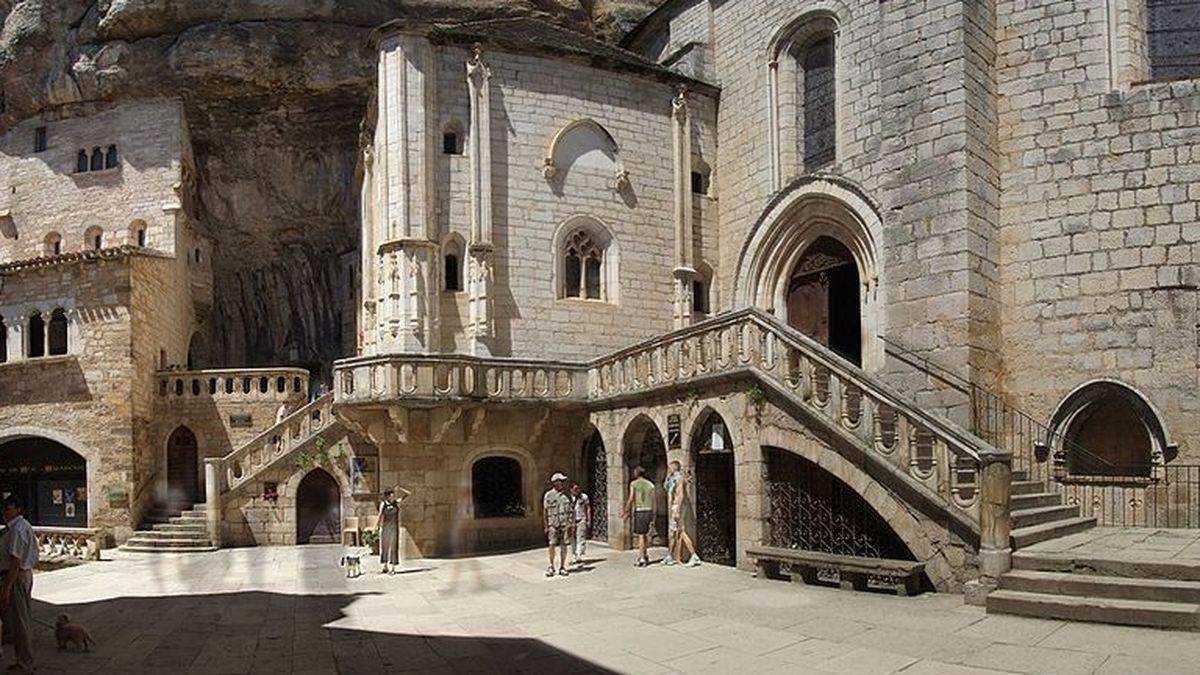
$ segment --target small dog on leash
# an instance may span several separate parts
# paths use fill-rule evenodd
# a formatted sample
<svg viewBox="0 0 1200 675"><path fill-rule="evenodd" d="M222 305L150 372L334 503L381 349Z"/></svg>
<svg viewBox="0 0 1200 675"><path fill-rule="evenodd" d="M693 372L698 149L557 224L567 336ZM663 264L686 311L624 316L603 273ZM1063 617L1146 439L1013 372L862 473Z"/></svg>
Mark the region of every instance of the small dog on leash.
<svg viewBox="0 0 1200 675"><path fill-rule="evenodd" d="M58 615L55 625L55 637L60 650L65 649L68 644L73 644L77 650L90 651L90 646L96 644L88 631L82 624L74 623L66 613Z"/></svg>
<svg viewBox="0 0 1200 675"><path fill-rule="evenodd" d="M340 565L346 569L346 578L355 578L362 575L361 560L364 554L361 550L347 550L340 559Z"/></svg>

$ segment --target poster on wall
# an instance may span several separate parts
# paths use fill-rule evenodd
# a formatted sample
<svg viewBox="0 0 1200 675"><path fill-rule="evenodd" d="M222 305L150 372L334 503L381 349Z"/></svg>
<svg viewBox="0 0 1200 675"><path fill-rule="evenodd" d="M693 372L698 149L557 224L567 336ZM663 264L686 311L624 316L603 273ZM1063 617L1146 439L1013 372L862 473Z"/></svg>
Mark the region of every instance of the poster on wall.
<svg viewBox="0 0 1200 675"><path fill-rule="evenodd" d="M77 487L75 490L75 502L85 502L87 499L87 492L86 487Z"/></svg>
<svg viewBox="0 0 1200 675"><path fill-rule="evenodd" d="M73 504L75 500L75 493L73 489L67 488L69 489L64 490L63 497L64 502L68 504Z"/></svg>
<svg viewBox="0 0 1200 675"><path fill-rule="evenodd" d="M74 518L76 514L75 507L75 503L67 503L65 506L65 517L70 518Z"/></svg>
<svg viewBox="0 0 1200 675"><path fill-rule="evenodd" d="M370 457L355 456L349 458L349 471L352 494L371 494L376 490L374 489L377 457Z"/></svg>
<svg viewBox="0 0 1200 675"><path fill-rule="evenodd" d="M52 504L59 505L63 504L63 490L59 489L54 489L52 492Z"/></svg>

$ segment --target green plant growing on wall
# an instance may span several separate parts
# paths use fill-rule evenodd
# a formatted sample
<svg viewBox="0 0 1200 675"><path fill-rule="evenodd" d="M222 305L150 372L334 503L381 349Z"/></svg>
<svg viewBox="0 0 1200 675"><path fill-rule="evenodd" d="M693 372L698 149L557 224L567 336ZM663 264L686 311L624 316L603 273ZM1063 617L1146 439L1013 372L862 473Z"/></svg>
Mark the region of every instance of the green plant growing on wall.
<svg viewBox="0 0 1200 675"><path fill-rule="evenodd" d="M756 384L746 393L750 402L750 403L760 410L767 400L767 393L760 385Z"/></svg>

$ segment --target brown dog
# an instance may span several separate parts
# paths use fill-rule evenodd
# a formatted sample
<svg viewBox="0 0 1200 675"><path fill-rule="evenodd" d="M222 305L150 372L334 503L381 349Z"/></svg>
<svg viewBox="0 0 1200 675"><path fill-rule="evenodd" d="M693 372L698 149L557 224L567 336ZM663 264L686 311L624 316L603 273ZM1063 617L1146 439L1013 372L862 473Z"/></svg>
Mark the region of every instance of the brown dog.
<svg viewBox="0 0 1200 675"><path fill-rule="evenodd" d="M72 623L68 614L59 614L55 626L55 635L59 650L65 649L68 644L73 644L77 650L90 651L90 646L95 643L87 629L80 624Z"/></svg>

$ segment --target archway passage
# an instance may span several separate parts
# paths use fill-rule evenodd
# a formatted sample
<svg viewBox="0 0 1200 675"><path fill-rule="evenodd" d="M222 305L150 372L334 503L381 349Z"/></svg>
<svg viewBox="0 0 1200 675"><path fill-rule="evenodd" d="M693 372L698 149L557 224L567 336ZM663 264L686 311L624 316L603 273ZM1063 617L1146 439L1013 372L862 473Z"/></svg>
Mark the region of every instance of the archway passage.
<svg viewBox="0 0 1200 675"><path fill-rule="evenodd" d="M779 448L763 448L768 467L767 492L769 502L768 541L770 545L836 554L878 558L916 560L909 549L883 518L857 493L823 468L795 454Z"/></svg>
<svg viewBox="0 0 1200 675"><path fill-rule="evenodd" d="M1069 473L1075 475L1116 476L1149 476L1152 469L1152 455L1150 435L1138 414L1126 401L1114 396L1105 396L1079 411L1067 427L1065 447Z"/></svg>
<svg viewBox="0 0 1200 675"><path fill-rule="evenodd" d="M168 501L173 504L195 504L199 499L198 444L195 434L186 426L180 426L172 432L167 445L167 467Z"/></svg>
<svg viewBox="0 0 1200 675"><path fill-rule="evenodd" d="M692 438L691 451L696 474L695 510L696 516L696 544L700 557L707 562L732 566L736 564L736 512L734 454L731 438L723 419L714 411L706 417Z"/></svg>
<svg viewBox="0 0 1200 675"><path fill-rule="evenodd" d="M823 236L816 239L799 260L793 269L787 285L787 316L789 324L832 350L857 366L862 364L862 321L860 295L861 281L854 257L846 246L832 237Z"/></svg>
<svg viewBox="0 0 1200 675"><path fill-rule="evenodd" d="M339 487L335 479L326 471L318 468L305 475L298 486L296 498L296 523L297 529L296 544L336 543L341 540L341 500Z"/></svg>
<svg viewBox="0 0 1200 675"><path fill-rule="evenodd" d="M472 467L472 492L475 518L522 518L525 514L521 464L514 458L502 456L480 458Z"/></svg>
<svg viewBox="0 0 1200 675"><path fill-rule="evenodd" d="M608 507L607 462L606 452L600 432L594 430L583 446L584 460L583 464L585 473L583 484L584 490L589 497L592 511L592 525L589 538L607 542L608 534Z"/></svg>
<svg viewBox="0 0 1200 675"><path fill-rule="evenodd" d="M638 417L625 432L623 453L627 469L627 484L633 480L635 469L640 465L645 471L645 477L655 485L655 509L656 515L651 540L652 545L666 545L668 509L665 490L663 486L667 472L667 461L665 445L656 425L647 417Z"/></svg>
<svg viewBox="0 0 1200 675"><path fill-rule="evenodd" d="M14 494L24 502L26 518L36 526L86 527L88 523L86 460L67 446L49 439L38 437L25 437L0 444L0 494Z"/></svg>

